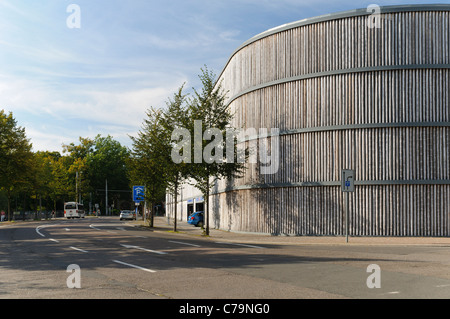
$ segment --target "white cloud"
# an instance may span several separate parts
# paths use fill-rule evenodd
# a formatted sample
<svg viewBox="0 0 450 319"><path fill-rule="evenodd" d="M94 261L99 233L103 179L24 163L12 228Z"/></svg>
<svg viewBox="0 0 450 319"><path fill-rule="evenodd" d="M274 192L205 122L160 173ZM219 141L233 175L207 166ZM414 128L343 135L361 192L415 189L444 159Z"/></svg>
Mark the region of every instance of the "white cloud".
<svg viewBox="0 0 450 319"><path fill-rule="evenodd" d="M25 128L27 137L31 140L33 151L55 151L62 152L62 144L68 144L72 142L78 142L78 137L74 135L72 140L70 136L63 136L59 133L52 133L46 132L45 128L41 128L41 129L33 127L33 124L29 125Z"/></svg>
<svg viewBox="0 0 450 319"><path fill-rule="evenodd" d="M240 30L232 29L231 30L227 30L223 31L219 34L219 37L224 41L235 41L238 36L239 36L241 32Z"/></svg>
<svg viewBox="0 0 450 319"><path fill-rule="evenodd" d="M152 105L156 107L163 106L166 99L175 92L176 87L157 87L153 88L145 88L133 90L133 89L121 92L107 91L99 91L85 92L85 96L89 97L89 102L78 104L73 110L69 103L69 111L75 116L85 117L88 115L89 119L93 119L98 122L115 124L138 125L143 120L146 110Z"/></svg>
<svg viewBox="0 0 450 319"><path fill-rule="evenodd" d="M5 78L1 76L0 81L0 107L10 109L11 111L24 110L33 113L40 112L36 107L41 101L47 101L51 98L47 91L40 86L39 84L29 80L12 77Z"/></svg>
<svg viewBox="0 0 450 319"><path fill-rule="evenodd" d="M140 128L150 106L157 107L164 107L168 98L172 96L186 79L181 77L170 78L160 75L161 81L160 86L154 83L147 85L137 85L131 81L136 79L130 76L130 83L126 85L107 86L108 81L92 86L85 84L77 85L73 84L57 87L44 83L12 77L0 77L0 107L12 112L18 121L18 125L26 128L27 136L32 140L34 150L61 150L61 143L77 142L79 136L88 137L94 137L98 134L117 136L122 143L129 140L128 135L137 132Z"/></svg>
<svg viewBox="0 0 450 319"><path fill-rule="evenodd" d="M0 0L0 26L4 27L0 33L0 60L2 67L0 78L0 107L13 112L21 126L25 126L28 135L32 140L35 150L61 150L61 143L77 142L79 136L94 137L98 134L111 135L124 143L141 128L147 108L163 106L184 81L198 85L197 74L205 64L218 74L229 56L237 46L255 34L257 30L279 24L272 21L274 15L284 22L292 22L286 17L291 15L294 7L299 11L306 6L307 1L283 0L275 7L276 2L248 0L243 4L239 1L222 2L196 1L189 3L183 1L165 2L136 1L131 3L114 0L105 5L94 1L80 0L82 27L78 30L69 30L65 23L68 14L65 9L70 2L65 5L56 0L37 4L32 0L17 2Z"/></svg>

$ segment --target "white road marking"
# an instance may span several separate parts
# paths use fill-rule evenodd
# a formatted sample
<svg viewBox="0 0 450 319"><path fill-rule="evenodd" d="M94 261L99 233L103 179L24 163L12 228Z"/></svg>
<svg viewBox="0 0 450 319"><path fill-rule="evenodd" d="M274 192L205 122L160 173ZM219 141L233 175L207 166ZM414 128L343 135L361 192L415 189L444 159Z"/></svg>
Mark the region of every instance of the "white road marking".
<svg viewBox="0 0 450 319"><path fill-rule="evenodd" d="M51 238L49 238L49 240L54 242L59 243L59 241L55 239Z"/></svg>
<svg viewBox="0 0 450 319"><path fill-rule="evenodd" d="M36 230L36 231L40 236L45 237L45 235L40 232L39 229L41 228L37 227Z"/></svg>
<svg viewBox="0 0 450 319"><path fill-rule="evenodd" d="M38 234L43 237L44 237L46 236L39 231L43 228L49 227L56 226L58 225L51 225L47 224L49 225L42 225L35 228L37 229L35 229Z"/></svg>
<svg viewBox="0 0 450 319"><path fill-rule="evenodd" d="M202 247L199 245L188 243L176 241L170 241L169 239L169 242L181 244L186 245L197 247Z"/></svg>
<svg viewBox="0 0 450 319"><path fill-rule="evenodd" d="M125 225L122 223L92 223L94 224L90 224L89 227L93 228L102 226L109 227L122 227Z"/></svg>
<svg viewBox="0 0 450 319"><path fill-rule="evenodd" d="M98 230L103 230L94 226L93 225L92 223L91 225L89 225L90 228Z"/></svg>
<svg viewBox="0 0 450 319"><path fill-rule="evenodd" d="M84 253L88 253L88 251L78 248L71 246L69 248L79 251Z"/></svg>
<svg viewBox="0 0 450 319"><path fill-rule="evenodd" d="M126 248L138 249L141 250L153 253L160 254L168 254L165 252L152 250L144 248L137 246L121 244L120 245Z"/></svg>
<svg viewBox="0 0 450 319"><path fill-rule="evenodd" d="M146 271L148 272L155 273L156 271L149 269L145 268L135 265L127 263L117 260L111 260L116 263L117 263L131 267Z"/></svg>
<svg viewBox="0 0 450 319"><path fill-rule="evenodd" d="M111 233L117 234L117 232L108 230L104 230L94 226L94 224L89 225L90 228L95 229L101 231L103 231ZM113 226L110 224L95 224L98 226Z"/></svg>
<svg viewBox="0 0 450 319"><path fill-rule="evenodd" d="M242 246L246 247L253 248L263 249L264 247L257 246L245 244L234 243L224 242L217 242L215 243L222 244L226 244L233 245Z"/></svg>

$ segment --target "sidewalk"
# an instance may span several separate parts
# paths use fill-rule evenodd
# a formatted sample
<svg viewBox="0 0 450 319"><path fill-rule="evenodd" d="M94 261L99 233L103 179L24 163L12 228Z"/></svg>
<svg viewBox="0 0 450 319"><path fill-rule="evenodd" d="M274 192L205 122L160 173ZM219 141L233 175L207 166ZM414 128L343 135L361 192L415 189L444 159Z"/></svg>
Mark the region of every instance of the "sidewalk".
<svg viewBox="0 0 450 319"><path fill-rule="evenodd" d="M230 242L231 243L238 243L278 245L312 245L316 244L329 245L440 245L450 245L450 237L350 237L347 244L345 236L288 236L284 235L276 236L269 234L252 233L234 232L210 228L210 237L202 235L202 229L189 224L185 221L177 221L177 233L173 232L174 227L173 218L168 222L167 217L155 217L153 231L169 232L177 236L193 236L207 240ZM146 227L143 221L140 220L129 223L136 226Z"/></svg>

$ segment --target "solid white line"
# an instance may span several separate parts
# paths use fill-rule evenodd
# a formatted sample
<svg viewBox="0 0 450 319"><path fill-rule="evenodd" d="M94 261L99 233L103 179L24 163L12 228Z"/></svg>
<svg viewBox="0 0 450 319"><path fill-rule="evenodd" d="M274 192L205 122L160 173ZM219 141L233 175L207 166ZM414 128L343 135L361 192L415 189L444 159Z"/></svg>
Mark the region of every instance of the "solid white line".
<svg viewBox="0 0 450 319"><path fill-rule="evenodd" d="M49 240L54 242L59 243L59 241L55 239L51 238L49 238Z"/></svg>
<svg viewBox="0 0 450 319"><path fill-rule="evenodd" d="M81 252L88 253L88 251L81 249L71 246L69 248L76 250Z"/></svg>
<svg viewBox="0 0 450 319"><path fill-rule="evenodd" d="M117 263L131 267L146 271L148 272L155 273L156 271L149 269L145 268L135 265L129 264L121 261L115 260L111 260L116 263Z"/></svg>
<svg viewBox="0 0 450 319"><path fill-rule="evenodd" d="M188 243L176 241L170 241L169 239L169 242L181 244L186 245L197 247L202 247L199 245Z"/></svg>
<svg viewBox="0 0 450 319"><path fill-rule="evenodd" d="M36 227L36 229L35 229L38 234L43 237L45 237L45 235L40 232L40 228L42 228L47 225L43 225L41 226Z"/></svg>
<svg viewBox="0 0 450 319"><path fill-rule="evenodd" d="M224 242L217 242L215 243L222 244L227 244L241 246L252 248L256 248L263 249L264 247L257 246L245 244L234 243Z"/></svg>
<svg viewBox="0 0 450 319"><path fill-rule="evenodd" d="M46 236L41 233L40 232L38 228L36 228L36 232L41 236L44 237Z"/></svg>
<svg viewBox="0 0 450 319"><path fill-rule="evenodd" d="M157 251L144 248L137 246L121 244L120 245L126 248L130 248L137 249L153 253L159 254L163 255L161 254L168 254L165 252Z"/></svg>
<svg viewBox="0 0 450 319"><path fill-rule="evenodd" d="M40 229L48 227L60 226L57 224L47 224L43 225L37 226L35 230L40 236L45 237L46 237L45 235L40 232Z"/></svg>

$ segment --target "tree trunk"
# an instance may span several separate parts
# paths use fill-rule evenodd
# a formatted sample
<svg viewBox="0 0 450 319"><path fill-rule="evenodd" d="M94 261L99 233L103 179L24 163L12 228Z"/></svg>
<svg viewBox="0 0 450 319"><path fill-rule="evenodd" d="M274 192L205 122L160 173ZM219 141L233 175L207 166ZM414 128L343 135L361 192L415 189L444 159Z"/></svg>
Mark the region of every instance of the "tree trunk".
<svg viewBox="0 0 450 319"><path fill-rule="evenodd" d="M205 208L206 214L205 213L206 218L206 236L209 236L210 233L209 228L209 185L209 177L207 181L206 194L206 202L205 200L206 206L206 210Z"/></svg>
<svg viewBox="0 0 450 319"><path fill-rule="evenodd" d="M178 231L177 230L177 188L175 188L175 195L174 193L175 200L174 217L174 232Z"/></svg>
<svg viewBox="0 0 450 319"><path fill-rule="evenodd" d="M154 204L153 202L149 203L151 204L150 215L150 219L149 226L153 228L154 226Z"/></svg>
<svg viewBox="0 0 450 319"><path fill-rule="evenodd" d="M11 221L11 209L10 205L11 201L11 191L9 188L7 192L8 201L7 205L8 215L8 221Z"/></svg>
<svg viewBox="0 0 450 319"><path fill-rule="evenodd" d="M174 189L175 187L174 197L175 201L174 216L174 232L178 231L177 230L177 202L178 184L178 177L175 182Z"/></svg>

